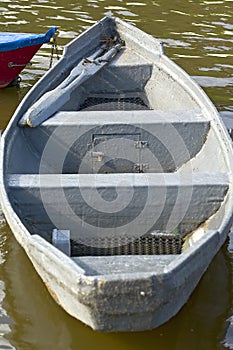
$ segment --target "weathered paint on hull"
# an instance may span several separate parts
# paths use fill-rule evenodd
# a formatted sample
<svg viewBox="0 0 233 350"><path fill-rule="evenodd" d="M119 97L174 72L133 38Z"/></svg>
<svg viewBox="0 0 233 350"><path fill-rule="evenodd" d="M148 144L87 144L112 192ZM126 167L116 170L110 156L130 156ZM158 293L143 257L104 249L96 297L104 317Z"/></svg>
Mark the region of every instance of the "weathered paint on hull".
<svg viewBox="0 0 233 350"><path fill-rule="evenodd" d="M213 258L220 248L219 233L210 231L207 238L201 240L196 248L178 257L158 273L138 274L132 277L116 275L114 279L110 276L86 276L86 271L81 271L77 265L72 266L70 261L66 261L67 256L54 254L52 249L49 253L47 244L42 241L40 237L34 236L26 249L29 257L38 273L44 282L54 300L72 316L80 320L95 330L107 332L118 331L142 331L158 327L176 315L186 302L197 285Z"/></svg>

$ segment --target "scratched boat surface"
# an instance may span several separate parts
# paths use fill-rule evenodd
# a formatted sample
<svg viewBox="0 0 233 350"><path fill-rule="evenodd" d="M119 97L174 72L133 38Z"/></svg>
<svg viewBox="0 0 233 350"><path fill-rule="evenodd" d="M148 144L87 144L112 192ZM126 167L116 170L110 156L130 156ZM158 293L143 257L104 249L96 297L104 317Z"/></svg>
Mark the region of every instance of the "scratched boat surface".
<svg viewBox="0 0 233 350"><path fill-rule="evenodd" d="M197 84L180 68L168 59L159 41L117 18L106 17L81 35L67 46L61 59L34 87L19 106L2 137L1 146L1 200L4 213L15 236L26 252L54 299L70 314L97 330L106 331L136 331L154 328L167 321L178 312L187 300L215 255L225 241L232 222L233 201L232 196L232 165L233 156L230 138L213 105Z"/></svg>

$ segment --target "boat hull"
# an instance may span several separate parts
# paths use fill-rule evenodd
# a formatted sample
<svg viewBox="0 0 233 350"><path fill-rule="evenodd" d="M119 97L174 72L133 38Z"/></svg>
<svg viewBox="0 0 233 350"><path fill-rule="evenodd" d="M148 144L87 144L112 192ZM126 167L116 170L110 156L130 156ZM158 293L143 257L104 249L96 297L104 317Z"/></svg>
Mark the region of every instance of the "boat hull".
<svg viewBox="0 0 233 350"><path fill-rule="evenodd" d="M41 45L35 45L33 46L29 46L10 51L0 52L0 62L1 66L0 83L0 88L3 88L7 86L14 81L14 79L18 77L19 73L27 66L32 58L39 49L40 49Z"/></svg>
<svg viewBox="0 0 233 350"><path fill-rule="evenodd" d="M216 254L226 239L232 223L233 207L233 152L230 138L214 106L197 84L180 68L165 56L160 42L118 19L105 18L67 46L61 59L32 89L19 106L1 139L0 190L2 209L16 239L22 246L54 299L66 312L98 331L137 331L155 328L172 318L185 304ZM38 100L53 88L52 98L66 78L72 80L70 73L84 58L93 55L103 37L103 31L110 36L116 27L125 43L125 48L104 69L72 91L60 110L47 120L36 120L37 115L33 116L36 127L29 127L28 118L23 118L36 101L39 111L41 106ZM159 232L166 241L168 222L174 227L179 216L178 235L184 242L181 252L167 252L153 253L153 246L145 250L147 234L154 237ZM84 239L94 233L94 243L103 243L100 238L118 238L121 244L113 246L106 252L105 247L96 245L94 252L88 245L87 253L81 254L83 243L80 238ZM69 232L67 252L72 244L79 247L78 254L72 246L70 257L58 249L53 241L54 229ZM140 110L107 110L111 103L128 105L133 96L133 102L140 100ZM117 199L116 192L121 199L120 205L127 203L125 211L119 205L111 215L111 205ZM86 100L106 102L104 109L93 110L93 103L86 104ZM120 153L128 162L112 162ZM159 219L146 228L150 219L155 217ZM110 161L105 168L102 162L105 156ZM146 201L146 190L151 194L150 201ZM129 245L124 245L123 240L128 235ZM168 232L174 236L178 234L176 229ZM126 226L131 218L135 226ZM101 193L101 201L97 200L96 194ZM82 216L81 225L75 225ZM142 206L145 199L147 212ZM153 160L148 150L155 154ZM101 207L103 198L107 204ZM84 158L84 167L79 166Z"/></svg>
<svg viewBox="0 0 233 350"><path fill-rule="evenodd" d="M54 37L56 31L56 27L52 27L44 34L17 33L5 32L0 32L0 62L1 66L0 81L0 88L3 88L7 86L12 83L17 82L17 78L19 74L29 63L31 59L43 44L49 42L52 37Z"/></svg>
<svg viewBox="0 0 233 350"><path fill-rule="evenodd" d="M140 273L140 264L162 265L158 258L145 256L139 258L130 256L114 258L111 263L112 267L122 264L131 264L132 268L138 269L138 273L133 276L129 273L122 275L118 274L114 276L97 274L90 275L90 271L87 266L91 265L90 260L78 261L74 264L63 255L58 255L38 236L34 236L26 248L27 253L38 273L41 277L54 300L72 316L86 324L96 331L111 332L123 332L142 331L155 328L163 324L176 315L187 301L220 247L219 233L215 232L210 232L207 237L199 242L198 246L173 261L165 261L166 267L156 272ZM92 267L100 271L105 269L106 259L99 257L93 262Z"/></svg>

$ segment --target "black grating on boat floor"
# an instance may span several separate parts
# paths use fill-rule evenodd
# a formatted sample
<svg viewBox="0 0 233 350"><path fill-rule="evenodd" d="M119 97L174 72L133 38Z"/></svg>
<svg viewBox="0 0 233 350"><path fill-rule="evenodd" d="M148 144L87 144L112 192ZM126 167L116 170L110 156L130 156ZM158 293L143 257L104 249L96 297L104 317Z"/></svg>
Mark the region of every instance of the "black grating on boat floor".
<svg viewBox="0 0 233 350"><path fill-rule="evenodd" d="M112 98L98 97L90 97L85 100L80 106L79 110L86 110L95 111L101 110L105 111L116 110L145 110L149 109L149 108L141 98L137 96L138 97L116 97Z"/></svg>
<svg viewBox="0 0 233 350"><path fill-rule="evenodd" d="M84 244L71 240L71 256L101 256L124 255L155 255L180 254L182 249L183 240L180 236L171 234L164 234L162 235L154 235L144 236L140 238L130 241L130 239L126 237L124 238L96 238L95 240L88 242L88 245Z"/></svg>

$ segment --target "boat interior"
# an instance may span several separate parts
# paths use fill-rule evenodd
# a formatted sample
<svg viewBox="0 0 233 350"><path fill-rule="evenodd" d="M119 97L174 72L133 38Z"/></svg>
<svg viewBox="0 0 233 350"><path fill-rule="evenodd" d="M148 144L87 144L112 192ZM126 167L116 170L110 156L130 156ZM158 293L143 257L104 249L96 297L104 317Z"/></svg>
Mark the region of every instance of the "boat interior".
<svg viewBox="0 0 233 350"><path fill-rule="evenodd" d="M139 49L140 43L118 23L117 30L125 45L112 61L99 72L73 91L68 102L50 118L34 128L18 126L8 155L7 184L12 205L25 226L31 234L39 234L49 242L56 240L53 236L60 232L60 240L68 241L69 254L75 258L83 256L135 255L177 255L183 251L186 239L197 231L205 233L212 228L208 224L224 204L228 189L227 167L220 146L217 152L215 148L217 135L213 126L211 114L189 91L189 78L164 58L152 46ZM105 27L107 33L113 29ZM23 154L23 161L19 154Z"/></svg>

